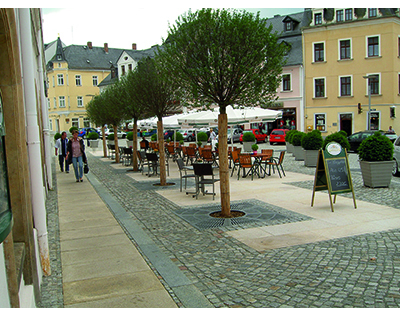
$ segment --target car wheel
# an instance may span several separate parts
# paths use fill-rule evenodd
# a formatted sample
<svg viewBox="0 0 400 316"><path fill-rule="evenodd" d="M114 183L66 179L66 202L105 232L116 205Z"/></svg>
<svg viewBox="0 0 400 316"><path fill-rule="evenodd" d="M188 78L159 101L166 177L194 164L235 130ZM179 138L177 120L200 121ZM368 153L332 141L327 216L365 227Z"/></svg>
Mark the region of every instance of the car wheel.
<svg viewBox="0 0 400 316"><path fill-rule="evenodd" d="M193 140L191 136L190 135L187 139L188 142L191 142Z"/></svg>
<svg viewBox="0 0 400 316"><path fill-rule="evenodd" d="M398 176L396 177L400 176L400 172L398 171L399 167L397 162L395 159L394 161L392 175L394 176Z"/></svg>
<svg viewBox="0 0 400 316"><path fill-rule="evenodd" d="M270 142L270 145L273 145L273 142Z"/></svg>

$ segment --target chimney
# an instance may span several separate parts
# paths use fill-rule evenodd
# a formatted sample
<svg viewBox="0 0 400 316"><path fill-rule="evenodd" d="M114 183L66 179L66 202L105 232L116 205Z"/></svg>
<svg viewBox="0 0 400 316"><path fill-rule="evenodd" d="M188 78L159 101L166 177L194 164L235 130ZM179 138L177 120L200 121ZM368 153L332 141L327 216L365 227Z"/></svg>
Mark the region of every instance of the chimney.
<svg viewBox="0 0 400 316"><path fill-rule="evenodd" d="M136 43L132 43L132 50L137 50Z"/></svg>
<svg viewBox="0 0 400 316"><path fill-rule="evenodd" d="M88 48L91 49L92 49L92 43L93 42L89 41L87 43Z"/></svg>
<svg viewBox="0 0 400 316"><path fill-rule="evenodd" d="M104 49L105 53L108 53L108 43L104 43Z"/></svg>

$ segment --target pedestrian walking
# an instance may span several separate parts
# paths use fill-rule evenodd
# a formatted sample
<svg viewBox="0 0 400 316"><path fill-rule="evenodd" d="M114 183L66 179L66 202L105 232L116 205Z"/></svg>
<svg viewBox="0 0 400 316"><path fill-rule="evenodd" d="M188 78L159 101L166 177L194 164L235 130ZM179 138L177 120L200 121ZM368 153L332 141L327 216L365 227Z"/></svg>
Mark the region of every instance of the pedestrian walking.
<svg viewBox="0 0 400 316"><path fill-rule="evenodd" d="M68 164L73 164L75 174L76 182L83 182L83 163L88 163L86 158L84 142L82 138L78 137L78 132L79 131L75 130L72 132L73 136L69 141L67 145L67 156Z"/></svg>
<svg viewBox="0 0 400 316"><path fill-rule="evenodd" d="M213 129L210 129L210 134L209 139L211 142L212 150L216 149L215 148L215 145L217 136Z"/></svg>
<svg viewBox="0 0 400 316"><path fill-rule="evenodd" d="M393 128L391 127L393 126L389 126L388 133L396 134L395 133L395 132Z"/></svg>
<svg viewBox="0 0 400 316"><path fill-rule="evenodd" d="M61 135L61 138L57 139L55 146L55 155L58 156L60 168L61 172L64 172L64 162L65 164L65 169L66 173L69 173L69 165L66 159L67 155L67 145L68 141L66 132L64 130Z"/></svg>

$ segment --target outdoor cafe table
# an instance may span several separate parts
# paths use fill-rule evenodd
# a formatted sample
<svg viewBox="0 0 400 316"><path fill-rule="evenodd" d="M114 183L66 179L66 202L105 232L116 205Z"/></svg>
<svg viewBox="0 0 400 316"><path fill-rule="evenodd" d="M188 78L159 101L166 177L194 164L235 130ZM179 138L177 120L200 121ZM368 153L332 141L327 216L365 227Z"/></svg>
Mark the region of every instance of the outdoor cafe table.
<svg viewBox="0 0 400 316"><path fill-rule="evenodd" d="M254 169L257 174L259 178L264 178L266 174L270 176L270 174L266 172L266 167L265 169L262 165L263 158L271 158L271 155L266 153L261 153L255 152L257 153L251 153L251 157L255 158L254 159L254 164L253 164L255 168ZM262 176L259 174L263 174L261 173L264 172L264 175Z"/></svg>

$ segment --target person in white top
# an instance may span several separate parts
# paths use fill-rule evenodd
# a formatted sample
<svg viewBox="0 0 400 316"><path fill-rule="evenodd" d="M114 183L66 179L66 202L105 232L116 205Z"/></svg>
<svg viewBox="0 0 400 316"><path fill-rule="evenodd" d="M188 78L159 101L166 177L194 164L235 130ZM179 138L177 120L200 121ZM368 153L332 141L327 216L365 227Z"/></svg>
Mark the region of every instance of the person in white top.
<svg viewBox="0 0 400 316"><path fill-rule="evenodd" d="M69 173L69 165L66 161L67 151L67 145L68 141L66 132L65 131L61 133L61 138L57 139L55 146L55 155L58 156L61 173L62 172L64 171L64 162L65 164L65 169L66 173Z"/></svg>
<svg viewBox="0 0 400 316"><path fill-rule="evenodd" d="M210 129L210 134L209 139L211 142L212 147L211 147L213 151L215 149L215 145L217 136L216 133L212 130L214 129Z"/></svg>

